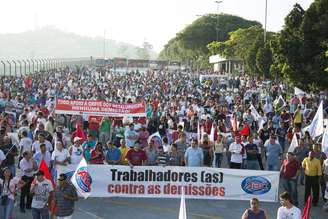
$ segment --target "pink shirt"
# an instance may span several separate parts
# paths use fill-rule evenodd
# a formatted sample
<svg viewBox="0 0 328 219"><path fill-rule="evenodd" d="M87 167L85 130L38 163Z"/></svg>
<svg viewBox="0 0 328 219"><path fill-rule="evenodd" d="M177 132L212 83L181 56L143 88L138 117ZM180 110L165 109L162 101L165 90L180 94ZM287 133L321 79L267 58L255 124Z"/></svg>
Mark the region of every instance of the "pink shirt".
<svg viewBox="0 0 328 219"><path fill-rule="evenodd" d="M141 144L142 148L146 147L148 143L149 142L147 142L149 135L148 131L140 131L139 133L139 137Z"/></svg>

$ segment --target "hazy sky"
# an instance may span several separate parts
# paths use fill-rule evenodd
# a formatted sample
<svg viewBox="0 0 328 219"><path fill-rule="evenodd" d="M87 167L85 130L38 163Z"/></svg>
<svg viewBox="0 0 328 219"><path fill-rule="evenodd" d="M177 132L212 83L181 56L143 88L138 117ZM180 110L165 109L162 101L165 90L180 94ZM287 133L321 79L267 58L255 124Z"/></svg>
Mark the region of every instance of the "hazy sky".
<svg viewBox="0 0 328 219"><path fill-rule="evenodd" d="M145 39L151 43L156 51L160 51L170 38L174 37L176 33L196 19L198 15L209 13L216 13L217 9L216 5L213 0L91 0L0 0L1 11L0 16L0 33L6 33L19 32L49 25L54 26L62 30L76 33L81 35L90 36L104 36L104 29L106 29L106 37L112 39L130 43L140 46ZM265 0L223 0L219 7L220 12L237 15L249 19L258 21L264 24L264 10ZM289 12L297 1L306 9L315 0L268 0L268 30L277 31L282 28L284 18Z"/></svg>

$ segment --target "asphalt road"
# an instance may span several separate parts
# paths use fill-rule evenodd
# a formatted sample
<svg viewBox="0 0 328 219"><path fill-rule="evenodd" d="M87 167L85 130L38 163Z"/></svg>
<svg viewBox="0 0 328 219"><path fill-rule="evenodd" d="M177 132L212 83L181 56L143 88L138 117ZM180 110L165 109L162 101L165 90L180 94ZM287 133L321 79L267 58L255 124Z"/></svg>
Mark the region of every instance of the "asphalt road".
<svg viewBox="0 0 328 219"><path fill-rule="evenodd" d="M141 199L133 198L90 198L86 200L81 199L77 202L73 219L177 219L178 217L180 201L179 199L151 199L145 198ZM235 219L240 218L245 209L249 207L249 202L247 201L197 200L186 200L187 212L188 219L224 219L228 218ZM269 218L276 218L276 213L280 203L261 203L261 208L265 209L268 212ZM320 219L328 219L328 214L322 211L321 207L313 207L311 211L311 218ZM16 206L14 217L14 219L32 219L30 210L27 210L25 214L21 214ZM300 195L303 194L304 187L300 187ZM322 201L321 203L317 206L322 206Z"/></svg>

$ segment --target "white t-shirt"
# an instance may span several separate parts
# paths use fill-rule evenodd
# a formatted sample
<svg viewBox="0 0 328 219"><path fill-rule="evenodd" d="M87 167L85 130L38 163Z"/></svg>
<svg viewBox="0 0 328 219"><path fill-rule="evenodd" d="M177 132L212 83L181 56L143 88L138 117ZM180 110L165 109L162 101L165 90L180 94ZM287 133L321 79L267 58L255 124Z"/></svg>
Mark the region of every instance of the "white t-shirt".
<svg viewBox="0 0 328 219"><path fill-rule="evenodd" d="M65 160L69 157L70 157L69 151L68 150L63 148L62 151L56 150L52 153L52 157L51 160L55 160L61 162ZM55 165L55 167L57 171L57 176L58 176L62 173L66 173L68 169L67 166L60 165L56 164L58 165Z"/></svg>
<svg viewBox="0 0 328 219"><path fill-rule="evenodd" d="M232 104L233 98L230 96L226 96L225 100L226 100L228 104Z"/></svg>
<svg viewBox="0 0 328 219"><path fill-rule="evenodd" d="M281 206L278 210L277 215L277 219L301 219L301 210L298 208L294 206L293 207L289 209L285 207Z"/></svg>
<svg viewBox="0 0 328 219"><path fill-rule="evenodd" d="M45 179L41 182L36 181L35 190L32 202L32 206L30 207L34 208L41 209L45 207L49 197L50 192L54 190L52 184L49 180Z"/></svg>
<svg viewBox="0 0 328 219"><path fill-rule="evenodd" d="M40 145L43 144L38 141L35 141L32 145L32 150L36 152L40 152ZM53 146L52 145L49 141L45 140L43 143L45 144L48 151L51 152L53 150Z"/></svg>
<svg viewBox="0 0 328 219"><path fill-rule="evenodd" d="M30 138L26 137L21 139L19 144L20 148L22 150L22 154L23 153L27 151L31 152L32 146L32 140Z"/></svg>
<svg viewBox="0 0 328 219"><path fill-rule="evenodd" d="M61 162L68 158L69 156L70 158L70 155L67 149L63 148L62 151L56 150L52 153L52 157L51 160L55 160Z"/></svg>
<svg viewBox="0 0 328 219"><path fill-rule="evenodd" d="M70 160L71 158L71 164L79 164L83 156L83 150L82 146L77 147L73 145L70 149L71 151Z"/></svg>
<svg viewBox="0 0 328 219"><path fill-rule="evenodd" d="M235 142L231 143L229 147L229 151L232 153L231 156L231 162L236 163L242 163L242 155L243 157L242 153L241 155L242 149L243 148L241 144L236 144L238 143Z"/></svg>
<svg viewBox="0 0 328 219"><path fill-rule="evenodd" d="M33 168L33 163L31 159L28 162L24 157L20 162L20 168L23 173L23 177L24 176L32 177L34 173L33 171L31 172L27 172L26 170Z"/></svg>

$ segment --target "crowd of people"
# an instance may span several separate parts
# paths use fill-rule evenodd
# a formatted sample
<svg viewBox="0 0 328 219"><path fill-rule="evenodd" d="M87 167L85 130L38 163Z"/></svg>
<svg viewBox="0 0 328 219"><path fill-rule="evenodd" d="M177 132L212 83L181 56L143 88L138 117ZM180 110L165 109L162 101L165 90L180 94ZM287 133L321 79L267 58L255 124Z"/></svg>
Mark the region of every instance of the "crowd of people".
<svg viewBox="0 0 328 219"><path fill-rule="evenodd" d="M59 218L71 218L77 194L64 173L68 164L78 164L84 156L88 164L101 164L137 166L141 165L156 166L201 166L225 168L280 171L282 188L288 192L281 198L290 202L292 206L299 206L298 185L305 185L304 203L312 193L314 206L318 205L320 196L325 203L328 197L326 186L328 179L328 159L321 146L320 139L311 137L308 131L301 130L312 121L320 102L323 102L324 115L327 119L328 98L325 92L296 95L282 83L266 82L245 76L227 76L222 84L222 78L211 77L200 80L199 73L159 71L155 71L116 73L107 69L98 69L87 66L81 67L58 69L40 73L21 78L3 77L0 81L0 159L2 170L1 189L0 218L7 219L13 218L15 194L20 193L20 210L32 209L33 218L49 218L49 205L52 213ZM146 102L146 118L117 118L105 116L54 114L56 98L87 100L101 100L118 103L127 103ZM44 177L45 172L38 170L42 160L46 163L54 179L59 179L54 184ZM255 213L247 209L242 218L267 218L266 213L262 212L263 217L249 216ZM295 135L298 144L291 152L289 149ZM278 212L278 215L288 214L288 210ZM156 138L150 138L157 133Z"/></svg>

